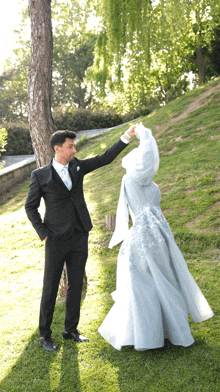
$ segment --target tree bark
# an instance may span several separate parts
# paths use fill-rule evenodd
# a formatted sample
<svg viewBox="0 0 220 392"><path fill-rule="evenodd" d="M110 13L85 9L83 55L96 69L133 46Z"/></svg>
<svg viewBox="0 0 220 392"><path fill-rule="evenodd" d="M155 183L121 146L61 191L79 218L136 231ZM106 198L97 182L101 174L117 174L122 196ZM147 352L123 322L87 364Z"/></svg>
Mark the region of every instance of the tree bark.
<svg viewBox="0 0 220 392"><path fill-rule="evenodd" d="M197 65L199 77L199 85L201 85L205 83L205 69L207 61L207 60L203 58L202 53L201 47L199 44L196 48L196 59L195 64Z"/></svg>
<svg viewBox="0 0 220 392"><path fill-rule="evenodd" d="M49 142L51 134L57 130L52 119L51 106L52 84L52 70L53 48L52 26L51 15L51 0L29 0L29 13L31 21L31 57L29 70L28 87L28 111L30 131L32 143L37 165L37 167L46 165L51 159L53 155Z"/></svg>
<svg viewBox="0 0 220 392"><path fill-rule="evenodd" d="M112 215L106 215L105 218L105 225L107 230L110 230L115 229L116 218L116 214Z"/></svg>
<svg viewBox="0 0 220 392"><path fill-rule="evenodd" d="M193 63L197 66L198 70L199 80L199 84L200 86L204 84L205 82L205 69L207 62L207 60L203 58L202 54L202 50L200 45L197 45L196 48L196 59L191 59L187 57L186 56L186 60L187 60Z"/></svg>

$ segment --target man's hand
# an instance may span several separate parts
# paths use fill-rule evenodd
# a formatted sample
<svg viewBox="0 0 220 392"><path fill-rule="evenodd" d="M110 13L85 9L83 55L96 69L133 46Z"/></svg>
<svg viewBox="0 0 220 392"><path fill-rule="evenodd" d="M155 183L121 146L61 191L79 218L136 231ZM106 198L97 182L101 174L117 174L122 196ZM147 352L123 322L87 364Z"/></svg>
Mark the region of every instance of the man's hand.
<svg viewBox="0 0 220 392"><path fill-rule="evenodd" d="M129 135L131 137L135 135L135 131L136 125L137 124L133 125L129 128L127 132Z"/></svg>
<svg viewBox="0 0 220 392"><path fill-rule="evenodd" d="M48 237L47 236L44 240L45 244L46 242Z"/></svg>
<svg viewBox="0 0 220 392"><path fill-rule="evenodd" d="M127 131L126 130L123 136L126 140L130 141L131 137L133 137L135 135L135 131L136 125L132 125Z"/></svg>

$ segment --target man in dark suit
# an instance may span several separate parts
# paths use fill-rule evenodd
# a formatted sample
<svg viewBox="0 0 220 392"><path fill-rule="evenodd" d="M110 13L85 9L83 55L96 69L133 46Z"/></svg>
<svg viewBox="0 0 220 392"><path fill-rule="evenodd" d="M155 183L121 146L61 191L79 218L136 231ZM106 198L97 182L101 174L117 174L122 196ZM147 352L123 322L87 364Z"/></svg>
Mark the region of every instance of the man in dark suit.
<svg viewBox="0 0 220 392"><path fill-rule="evenodd" d="M65 328L62 335L65 340L70 339L80 342L87 342L87 338L81 335L77 329L80 315L80 304L83 279L88 252L88 234L92 227L91 219L85 201L83 191L83 179L85 174L111 163L116 157L127 145L134 132L135 126L131 126L120 139L102 154L88 159L80 160L75 157L76 150L74 141L76 134L70 131L56 131L51 138L51 147L56 155L49 164L32 172L31 180L25 208L28 217L40 238L45 241L45 265L43 287L40 309L39 329L40 335L40 345L47 351L56 351L57 347L53 342L51 336L51 326L58 289L64 263L67 265L68 285L66 304ZM45 214L43 222L38 210L42 197L45 203Z"/></svg>

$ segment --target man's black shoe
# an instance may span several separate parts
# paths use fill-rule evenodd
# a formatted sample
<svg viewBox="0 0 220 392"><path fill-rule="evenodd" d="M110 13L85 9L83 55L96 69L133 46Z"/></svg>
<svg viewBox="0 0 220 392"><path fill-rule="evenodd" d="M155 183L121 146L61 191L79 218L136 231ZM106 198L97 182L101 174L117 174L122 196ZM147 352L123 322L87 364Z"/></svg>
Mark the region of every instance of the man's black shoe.
<svg viewBox="0 0 220 392"><path fill-rule="evenodd" d="M40 346L44 348L46 351L53 352L58 350L58 348L53 342L51 338L52 337L47 338L47 339L43 337L41 337L40 340Z"/></svg>
<svg viewBox="0 0 220 392"><path fill-rule="evenodd" d="M63 334L63 338L66 340L73 339L74 341L81 342L88 342L89 340L89 339L83 336L78 332L80 331L72 332L66 332L64 329Z"/></svg>

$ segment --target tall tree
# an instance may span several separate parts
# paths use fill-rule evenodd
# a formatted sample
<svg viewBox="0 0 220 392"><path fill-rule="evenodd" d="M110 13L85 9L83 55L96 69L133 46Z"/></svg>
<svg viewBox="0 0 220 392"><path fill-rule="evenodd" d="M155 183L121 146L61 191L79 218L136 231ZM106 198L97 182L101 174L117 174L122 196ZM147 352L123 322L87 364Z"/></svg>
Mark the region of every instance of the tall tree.
<svg viewBox="0 0 220 392"><path fill-rule="evenodd" d="M52 118L51 109L52 79L53 38L52 37L51 6L51 0L29 0L29 11L31 22L31 55L28 84L28 106L30 131L32 142L37 164L38 167L47 164L53 155L49 145L49 140L51 135L56 129Z"/></svg>
<svg viewBox="0 0 220 392"><path fill-rule="evenodd" d="M55 107L65 104L74 105L77 107L85 109L91 102L92 96L87 87L85 79L87 68L93 64L93 54L95 42L95 36L87 33L80 35L73 31L70 36L61 35L61 31L59 35L54 37L53 77L53 95L52 106Z"/></svg>
<svg viewBox="0 0 220 392"><path fill-rule="evenodd" d="M65 104L70 104L82 108L86 108L91 101L92 96L88 90L85 78L87 68L93 64L93 54L95 42L95 34L90 29L88 25L88 20L91 10L89 5L84 1L76 0L74 1L70 0L60 1L54 0L52 8L53 20L54 27L53 31L54 49L53 74L53 100L52 105L55 106Z"/></svg>
<svg viewBox="0 0 220 392"><path fill-rule="evenodd" d="M12 64L9 60L6 63L5 69L0 76L0 121L10 121L21 120L19 121L27 120L27 84L29 61L29 57L23 57L23 51L19 50L16 54L20 57L18 62L16 64Z"/></svg>
<svg viewBox="0 0 220 392"><path fill-rule="evenodd" d="M220 4L218 0L184 0L180 10L180 14L183 18L181 22L181 30L182 54L180 50L180 56L192 63L194 67L190 68L198 74L198 84L201 85L205 82L206 66L209 61L210 54L208 48L214 36L214 30L216 25L219 24L219 18Z"/></svg>
<svg viewBox="0 0 220 392"><path fill-rule="evenodd" d="M210 53L210 61L212 66L213 72L214 70L214 75L220 75L220 23L213 31L213 38L209 49Z"/></svg>
<svg viewBox="0 0 220 392"><path fill-rule="evenodd" d="M53 28L53 52L52 85L52 107L65 104L72 105L84 108L91 102L91 94L87 87L85 77L87 69L93 63L93 55L95 40L95 34L87 29L88 12L89 8L84 6L81 1L77 0L73 3L69 0L60 1L54 0L51 6L52 10ZM0 119L10 121L17 119L27 121L27 84L31 50L30 47L30 34L27 30L29 23L29 16L27 4L21 11L21 21L14 31L16 39L16 45L11 58L5 61L4 71L0 77Z"/></svg>
<svg viewBox="0 0 220 392"><path fill-rule="evenodd" d="M20 121L27 121L27 95L28 75L30 60L30 44L29 21L28 6L25 0L23 0L24 6L20 14L21 18L19 25L14 28L14 33L15 45L11 56L5 60L4 65L3 72L0 76L0 119L7 122L19 120ZM22 0L20 0L21 4Z"/></svg>

